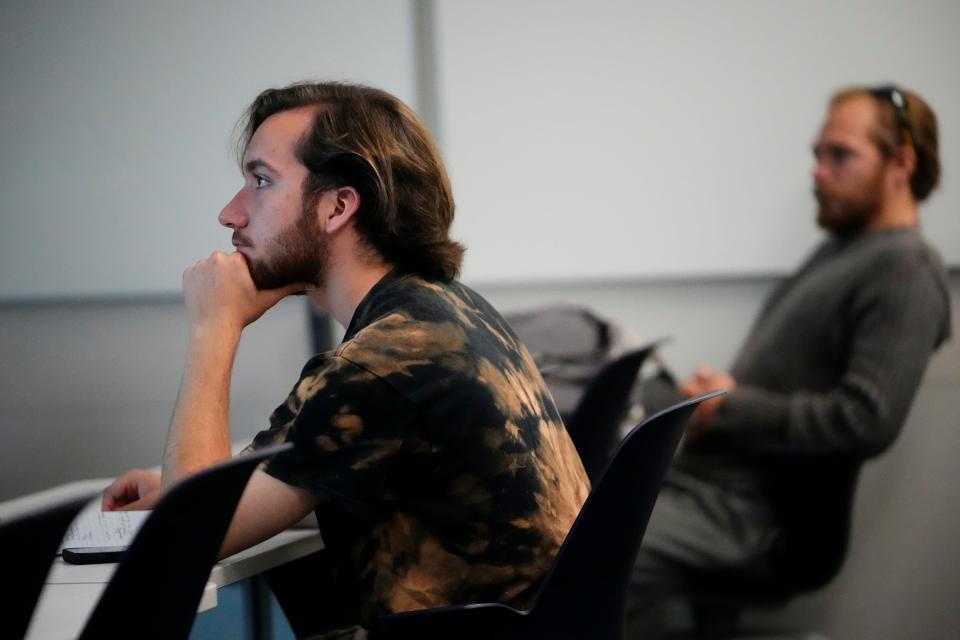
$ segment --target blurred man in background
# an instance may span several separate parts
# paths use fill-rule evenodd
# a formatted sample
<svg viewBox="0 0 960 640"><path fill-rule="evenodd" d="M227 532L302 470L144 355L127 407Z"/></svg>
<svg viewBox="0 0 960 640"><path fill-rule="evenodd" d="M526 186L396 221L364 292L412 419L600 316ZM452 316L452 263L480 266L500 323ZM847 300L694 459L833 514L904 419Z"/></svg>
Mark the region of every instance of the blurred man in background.
<svg viewBox="0 0 960 640"><path fill-rule="evenodd" d="M937 253L925 242L918 227L918 208L940 181L936 114L918 95L893 86L843 89L830 99L827 116L814 146L813 188L819 206L817 222L829 235L809 259L768 297L729 373L702 366L680 389L688 397L714 389L727 389L727 396L703 403L695 415L682 450L661 494L634 570L629 616L634 620L665 596L688 590L702 575L724 573L762 577L776 574L794 496L827 500L831 490L843 494L863 459L882 453L898 436L932 352L950 336L950 303L945 270ZM821 497L813 486L831 487Z"/></svg>

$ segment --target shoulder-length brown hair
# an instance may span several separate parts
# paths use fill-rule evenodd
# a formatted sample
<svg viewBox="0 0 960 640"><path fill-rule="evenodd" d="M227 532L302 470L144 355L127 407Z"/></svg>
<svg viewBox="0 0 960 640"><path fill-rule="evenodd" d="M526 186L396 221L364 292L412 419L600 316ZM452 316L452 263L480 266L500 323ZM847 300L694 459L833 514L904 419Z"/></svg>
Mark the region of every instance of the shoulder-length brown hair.
<svg viewBox="0 0 960 640"><path fill-rule="evenodd" d="M454 214L454 203L449 180L438 150L427 128L408 106L387 92L361 85L336 82L305 82L262 92L253 102L245 115L239 149L241 159L256 129L271 115L296 108L317 107L312 125L300 141L295 154L310 173L304 184L304 201L312 205L324 190L341 186L354 186L360 195L360 206L356 215L357 229L364 241L388 263L430 279L451 280L459 274L465 248L448 237Z"/></svg>

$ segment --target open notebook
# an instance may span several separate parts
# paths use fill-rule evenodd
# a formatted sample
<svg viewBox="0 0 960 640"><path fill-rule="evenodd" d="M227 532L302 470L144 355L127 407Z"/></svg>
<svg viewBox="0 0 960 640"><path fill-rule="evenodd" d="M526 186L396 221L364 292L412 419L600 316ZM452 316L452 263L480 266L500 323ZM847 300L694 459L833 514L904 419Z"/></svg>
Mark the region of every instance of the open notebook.
<svg viewBox="0 0 960 640"><path fill-rule="evenodd" d="M131 543L139 528L151 512L147 511L122 511L102 512L99 501L95 501L86 507L71 524L65 535L60 548L125 547Z"/></svg>

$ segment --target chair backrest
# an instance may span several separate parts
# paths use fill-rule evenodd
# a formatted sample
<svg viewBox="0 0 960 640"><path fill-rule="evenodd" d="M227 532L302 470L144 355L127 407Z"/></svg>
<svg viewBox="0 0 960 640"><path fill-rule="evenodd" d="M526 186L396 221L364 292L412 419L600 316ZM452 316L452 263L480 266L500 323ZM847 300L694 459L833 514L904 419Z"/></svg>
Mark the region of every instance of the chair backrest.
<svg viewBox="0 0 960 640"><path fill-rule="evenodd" d="M178 639L188 636L208 578L244 488L257 465L293 445L283 444L254 451L209 468L188 477L171 488L160 500L120 560L117 568L85 626L80 638L89 639L116 637Z"/></svg>
<svg viewBox="0 0 960 640"><path fill-rule="evenodd" d="M796 595L821 588L832 580L842 567L848 547L855 490L862 460L854 457L816 454L776 456L775 463L781 471L781 479L769 486L771 500L782 531L768 555L768 565L759 571L737 568L696 571L685 576L683 591L693 605L696 631L706 634L722 629L732 633L741 612L748 607L782 606Z"/></svg>
<svg viewBox="0 0 960 640"><path fill-rule="evenodd" d="M632 568L662 483L691 414L702 401L723 394L718 390L678 404L646 419L624 438L581 510L544 581L530 614L535 619L536 637L581 638L621 638L623 634L624 606Z"/></svg>
<svg viewBox="0 0 960 640"><path fill-rule="evenodd" d="M798 593L820 588L826 584L839 572L847 553L856 485L863 459L847 456L821 456L799 456L781 463L790 467L790 471L781 475L787 479L772 489L775 507L783 529L781 544L773 559L778 581L783 592Z"/></svg>
<svg viewBox="0 0 960 640"><path fill-rule="evenodd" d="M22 638L25 634L60 542L73 519L98 492L86 492L82 495L74 496L6 520L0 523L0 549L6 550L2 573L9 588L4 591L8 594L0 599L0 638Z"/></svg>
<svg viewBox="0 0 960 640"><path fill-rule="evenodd" d="M565 425L577 449L591 482L595 481L606 466L612 452L620 438L620 428L629 408L630 397L643 363L658 346L654 343L643 348L630 351L604 365L589 384Z"/></svg>

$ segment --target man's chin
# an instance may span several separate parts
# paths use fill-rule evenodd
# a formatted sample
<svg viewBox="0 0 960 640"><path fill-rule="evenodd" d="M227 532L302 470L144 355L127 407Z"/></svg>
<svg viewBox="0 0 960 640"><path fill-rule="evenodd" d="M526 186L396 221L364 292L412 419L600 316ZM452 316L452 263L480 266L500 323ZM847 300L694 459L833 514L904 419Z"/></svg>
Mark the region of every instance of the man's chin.
<svg viewBox="0 0 960 640"><path fill-rule="evenodd" d="M254 284L258 291L269 290L282 288L299 283L306 283L304 289L292 295L305 295L311 291L316 289L317 285L312 278L306 278L299 274L286 273L280 273L273 271L260 269L255 265L251 264L250 274Z"/></svg>
<svg viewBox="0 0 960 640"><path fill-rule="evenodd" d="M834 212L822 208L818 211L817 220L818 226L836 236L849 236L857 233L864 229L868 219L858 216L852 216L840 215Z"/></svg>
<svg viewBox="0 0 960 640"><path fill-rule="evenodd" d="M831 211L822 205L818 210L816 221L817 225L824 230L831 231L837 224L837 216Z"/></svg>
<svg viewBox="0 0 960 640"><path fill-rule="evenodd" d="M280 288L290 283L284 279L279 277L275 274L256 269L252 264L251 267L251 277L257 290L263 291Z"/></svg>

